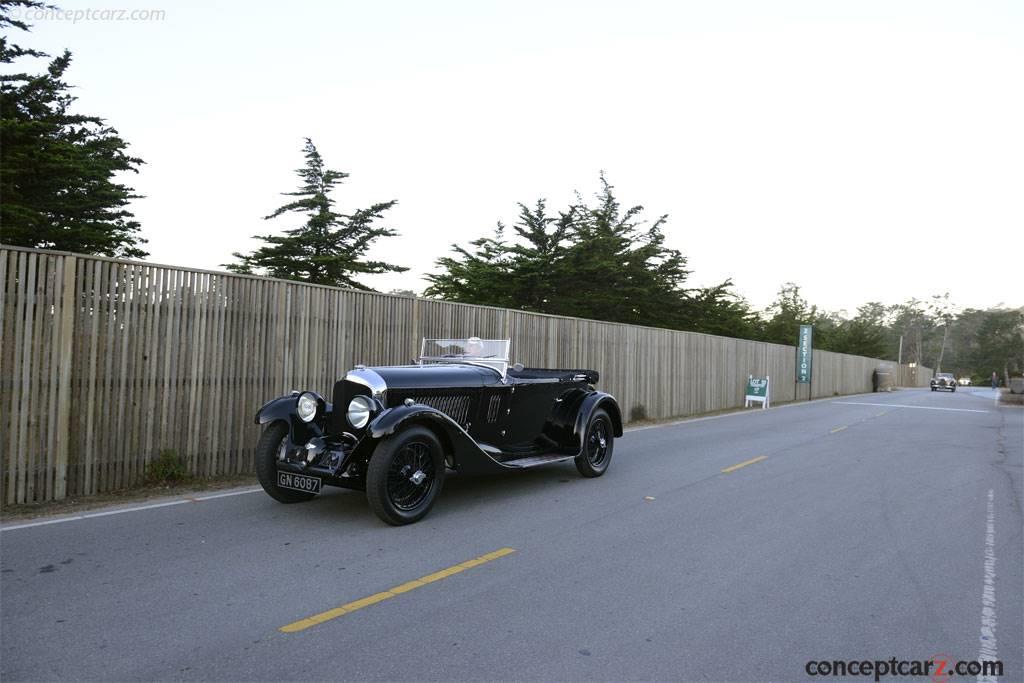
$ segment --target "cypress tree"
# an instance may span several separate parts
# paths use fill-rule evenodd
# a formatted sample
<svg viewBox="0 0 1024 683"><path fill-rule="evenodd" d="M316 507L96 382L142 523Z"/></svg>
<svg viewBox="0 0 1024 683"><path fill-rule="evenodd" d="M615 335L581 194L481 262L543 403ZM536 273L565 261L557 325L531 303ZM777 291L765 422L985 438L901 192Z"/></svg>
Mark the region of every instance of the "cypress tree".
<svg viewBox="0 0 1024 683"><path fill-rule="evenodd" d="M0 241L14 245L122 257L142 257L148 254L139 247L146 241L139 234L140 226L127 206L132 199L139 198L130 187L115 181L115 174L126 171L136 172L143 161L126 153L128 145L101 117L71 113L75 100L64 77L72 61L69 51L51 60L44 74L7 73L0 76ZM45 8L45 4L29 0L0 0L0 28L28 31L30 27L13 16L14 8ZM0 64L9 65L24 57L48 57L45 53L13 44L6 35L0 37Z"/></svg>
<svg viewBox="0 0 1024 683"><path fill-rule="evenodd" d="M373 291L355 278L360 275L407 271L407 268L381 261L364 260L364 254L378 238L398 235L395 230L375 225L398 201L383 202L346 214L336 213L330 192L350 174L328 169L313 142L307 137L304 148L305 165L295 171L302 181L298 190L283 194L294 198L264 218L271 220L287 214L298 214L306 219L301 227L285 230L284 234L254 236L267 243L249 254L233 253L239 262L225 265L229 270L242 273L256 273L278 278Z"/></svg>

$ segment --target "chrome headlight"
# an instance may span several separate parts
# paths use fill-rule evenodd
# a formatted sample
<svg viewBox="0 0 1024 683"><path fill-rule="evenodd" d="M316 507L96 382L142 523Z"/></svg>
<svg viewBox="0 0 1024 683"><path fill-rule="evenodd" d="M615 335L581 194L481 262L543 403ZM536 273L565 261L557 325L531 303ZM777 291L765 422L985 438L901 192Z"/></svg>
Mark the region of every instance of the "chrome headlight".
<svg viewBox="0 0 1024 683"><path fill-rule="evenodd" d="M297 415L305 422L309 422L313 420L316 415L318 408L318 399L312 394L307 392L300 395L297 402Z"/></svg>
<svg viewBox="0 0 1024 683"><path fill-rule="evenodd" d="M346 412L346 417L351 426L356 429L361 429L367 425L373 411L373 404L370 398L360 395L353 398L350 402Z"/></svg>

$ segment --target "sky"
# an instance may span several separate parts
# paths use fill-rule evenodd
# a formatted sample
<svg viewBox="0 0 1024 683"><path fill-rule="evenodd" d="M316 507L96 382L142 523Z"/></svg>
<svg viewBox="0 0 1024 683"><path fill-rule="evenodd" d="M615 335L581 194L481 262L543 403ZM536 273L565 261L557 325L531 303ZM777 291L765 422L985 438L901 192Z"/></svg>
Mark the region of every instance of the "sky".
<svg viewBox="0 0 1024 683"><path fill-rule="evenodd" d="M17 41L52 53L70 49L79 111L104 116L146 163L128 182L145 198L133 202L153 262L212 269L261 244L250 236L297 227L297 219L262 221L297 186L304 137L312 138L329 166L352 174L334 196L342 212L397 198L386 223L402 235L379 242L369 255L409 267L408 273L363 278L371 288L423 290L438 257L515 219L518 205L544 197L553 209L594 193L602 170L626 205L643 204L650 219L668 213L667 243L688 256L692 286L714 285L728 278L757 309L769 305L783 282L795 281L811 304L851 314L866 301L890 303L947 292L959 307L1024 306L1024 4L1009 0L694 2L182 2L58 2L63 14L27 18L34 30ZM125 9L126 20L115 20L103 9ZM149 10L157 19L131 18L132 10Z"/></svg>

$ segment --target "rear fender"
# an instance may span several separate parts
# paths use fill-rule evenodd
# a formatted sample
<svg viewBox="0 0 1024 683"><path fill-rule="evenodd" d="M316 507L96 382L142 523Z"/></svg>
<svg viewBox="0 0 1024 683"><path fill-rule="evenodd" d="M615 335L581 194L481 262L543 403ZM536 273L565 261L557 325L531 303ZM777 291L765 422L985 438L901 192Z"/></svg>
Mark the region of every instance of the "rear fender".
<svg viewBox="0 0 1024 683"><path fill-rule="evenodd" d="M604 409L612 420L614 436L619 437L623 436L623 429L621 412L616 400L612 395L602 392L594 391L585 398L582 402L576 419L575 432L578 442L582 447L587 429L593 414L599 408Z"/></svg>

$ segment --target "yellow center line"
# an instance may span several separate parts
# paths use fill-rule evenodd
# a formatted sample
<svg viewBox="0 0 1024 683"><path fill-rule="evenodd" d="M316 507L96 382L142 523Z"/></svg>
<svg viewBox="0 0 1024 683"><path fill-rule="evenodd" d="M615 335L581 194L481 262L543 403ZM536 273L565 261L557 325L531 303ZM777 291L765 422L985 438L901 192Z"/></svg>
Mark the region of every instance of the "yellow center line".
<svg viewBox="0 0 1024 683"><path fill-rule="evenodd" d="M741 468L758 462L767 459L767 456L762 455L723 469L720 471L723 473L730 473Z"/></svg>
<svg viewBox="0 0 1024 683"><path fill-rule="evenodd" d="M506 547L419 578L399 585L389 589L291 623L280 628L279 631L286 633L293 633L305 630L311 627L389 599L418 588L516 552L515 549Z"/></svg>
<svg viewBox="0 0 1024 683"><path fill-rule="evenodd" d="M844 430L848 428L847 424L842 426L838 427L831 430L830 433L836 433Z"/></svg>

